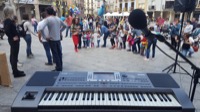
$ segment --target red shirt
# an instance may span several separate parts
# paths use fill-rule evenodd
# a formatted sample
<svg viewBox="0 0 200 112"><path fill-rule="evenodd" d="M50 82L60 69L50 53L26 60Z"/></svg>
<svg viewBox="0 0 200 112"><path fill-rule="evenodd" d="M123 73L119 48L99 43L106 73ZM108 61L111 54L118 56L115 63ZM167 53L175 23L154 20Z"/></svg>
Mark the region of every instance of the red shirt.
<svg viewBox="0 0 200 112"><path fill-rule="evenodd" d="M73 17L72 16L68 16L70 17L66 18L65 22L66 22L68 26L71 26L72 24Z"/></svg>

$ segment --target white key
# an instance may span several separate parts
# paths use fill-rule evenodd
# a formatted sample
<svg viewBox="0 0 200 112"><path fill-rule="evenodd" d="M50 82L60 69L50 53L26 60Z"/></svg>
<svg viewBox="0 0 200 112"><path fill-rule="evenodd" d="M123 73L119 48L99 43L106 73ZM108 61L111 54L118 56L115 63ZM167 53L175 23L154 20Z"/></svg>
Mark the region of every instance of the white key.
<svg viewBox="0 0 200 112"><path fill-rule="evenodd" d="M62 93L58 93L59 96L57 100L55 100L55 105L60 105L60 102L62 102L60 101L60 97L61 97ZM59 94L60 94L60 95ZM57 97L56 98L57 98Z"/></svg>
<svg viewBox="0 0 200 112"><path fill-rule="evenodd" d="M51 92L48 97L46 101L45 105L48 105L46 106L50 105L52 100L49 100L49 99L54 93Z"/></svg>
<svg viewBox="0 0 200 112"><path fill-rule="evenodd" d="M181 106L175 98L170 94L168 94L168 97L172 100L172 104L173 103L175 107L181 107Z"/></svg>
<svg viewBox="0 0 200 112"><path fill-rule="evenodd" d="M52 96L51 103L48 105L55 105L56 101L56 96L57 98L58 93L54 93L53 98Z"/></svg>
<svg viewBox="0 0 200 112"><path fill-rule="evenodd" d="M64 105L65 100L64 100L67 94L68 93L63 92L62 94L64 94L62 101L61 99L59 105L62 105L60 106Z"/></svg>
<svg viewBox="0 0 200 112"><path fill-rule="evenodd" d="M100 93L100 104L101 106L104 105L105 99L105 97L103 101L102 98L102 93ZM105 93L104 92L104 94L105 94Z"/></svg>
<svg viewBox="0 0 200 112"><path fill-rule="evenodd" d="M95 105L100 105L100 101L98 99L98 93L94 93L95 103Z"/></svg>
<svg viewBox="0 0 200 112"><path fill-rule="evenodd" d="M83 105L87 105L87 93L85 93L85 99L83 101ZM83 96L84 96L84 95L83 94Z"/></svg>
<svg viewBox="0 0 200 112"><path fill-rule="evenodd" d="M47 93L45 93L45 94L39 104L39 105L43 105L45 101L44 102L45 97L49 94Z"/></svg>
<svg viewBox="0 0 200 112"><path fill-rule="evenodd" d="M114 97L115 99L113 105L115 106L119 105L119 101L117 99L116 93L114 93Z"/></svg>
<svg viewBox="0 0 200 112"><path fill-rule="evenodd" d="M148 94L143 94L143 95L145 99L145 104L148 106L153 106L154 104L154 102L149 100L148 96L146 95Z"/></svg>
<svg viewBox="0 0 200 112"><path fill-rule="evenodd" d="M68 93L68 96L66 101L65 99L64 105L71 105L71 99L72 93Z"/></svg>
<svg viewBox="0 0 200 112"><path fill-rule="evenodd" d="M79 105L80 96L80 92L77 92L77 94L75 98L75 105ZM77 100L77 98L78 98L78 99Z"/></svg>
<svg viewBox="0 0 200 112"><path fill-rule="evenodd" d="M106 106L110 105L110 102L108 98L108 93L104 93L105 97L104 105L108 105Z"/></svg>
<svg viewBox="0 0 200 112"><path fill-rule="evenodd" d="M136 103L133 97L132 93L128 93L131 100L130 102L129 102L131 106L135 106L136 104Z"/></svg>
<svg viewBox="0 0 200 112"><path fill-rule="evenodd" d="M88 106L91 105L91 94L92 93L88 92L86 98L87 104ZM89 95L89 100L88 98Z"/></svg>
<svg viewBox="0 0 200 112"><path fill-rule="evenodd" d="M75 92L73 92L70 100L71 101L71 105L74 106L76 101L75 100L77 93ZM73 100L72 98L73 96Z"/></svg>
<svg viewBox="0 0 200 112"><path fill-rule="evenodd" d="M93 105L94 107L95 103L95 96L94 95L96 94L92 93L91 94L91 105ZM93 101L92 98L92 94L93 96Z"/></svg>
<svg viewBox="0 0 200 112"><path fill-rule="evenodd" d="M79 98L80 99L76 102L78 102L77 105L83 105L83 93L80 93Z"/></svg>
<svg viewBox="0 0 200 112"><path fill-rule="evenodd" d="M164 107L163 101L162 103L161 101L157 95L158 94L153 94L157 101L156 104L157 106Z"/></svg>
<svg viewBox="0 0 200 112"><path fill-rule="evenodd" d="M123 98L122 93L119 93L120 103L120 105L125 106L126 104L126 103Z"/></svg>

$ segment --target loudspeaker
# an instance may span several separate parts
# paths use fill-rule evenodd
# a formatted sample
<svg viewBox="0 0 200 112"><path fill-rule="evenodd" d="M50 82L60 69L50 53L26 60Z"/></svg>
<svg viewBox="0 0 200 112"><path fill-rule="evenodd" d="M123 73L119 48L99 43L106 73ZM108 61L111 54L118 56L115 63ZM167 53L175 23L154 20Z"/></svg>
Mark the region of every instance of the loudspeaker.
<svg viewBox="0 0 200 112"><path fill-rule="evenodd" d="M174 5L174 11L177 12L190 12L195 10L196 6L196 0L175 0Z"/></svg>

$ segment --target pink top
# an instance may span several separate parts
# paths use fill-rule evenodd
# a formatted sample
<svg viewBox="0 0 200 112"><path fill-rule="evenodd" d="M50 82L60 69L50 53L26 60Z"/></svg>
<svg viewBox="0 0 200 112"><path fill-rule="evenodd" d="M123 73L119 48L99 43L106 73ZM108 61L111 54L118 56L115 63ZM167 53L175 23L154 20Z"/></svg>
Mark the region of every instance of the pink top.
<svg viewBox="0 0 200 112"><path fill-rule="evenodd" d="M72 24L73 17L72 16L68 16L70 17L66 18L65 22L66 22L68 26L71 26Z"/></svg>

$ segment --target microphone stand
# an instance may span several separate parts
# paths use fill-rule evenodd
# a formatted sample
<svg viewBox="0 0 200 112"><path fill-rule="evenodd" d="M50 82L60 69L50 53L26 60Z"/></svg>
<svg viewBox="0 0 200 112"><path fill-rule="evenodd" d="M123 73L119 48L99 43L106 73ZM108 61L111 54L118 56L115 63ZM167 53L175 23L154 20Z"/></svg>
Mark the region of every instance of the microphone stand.
<svg viewBox="0 0 200 112"><path fill-rule="evenodd" d="M194 70L192 78L191 83L189 94L189 96L192 102L194 100L194 96L196 91L196 87L199 81L200 75L200 68L198 67L194 64L188 59L178 50L175 48L167 41L165 39L162 35L155 35L159 41L163 42L169 47L182 58L189 64L190 64L192 69ZM193 85L192 83L193 81Z"/></svg>
<svg viewBox="0 0 200 112"><path fill-rule="evenodd" d="M169 73L169 71L171 71L174 67L173 73L176 73L176 67L178 66L184 71L188 74L190 73L186 72L188 71L184 69L178 62L178 54L176 54L175 62L163 70L162 69L163 72L167 70L168 69L169 69L167 73ZM181 26L180 33L178 39L179 37L179 40L177 44L177 49L179 50L180 49L180 45L181 41L180 40L182 39L180 39L182 35L183 24L184 20L185 13L184 11L182 17L181 22Z"/></svg>

